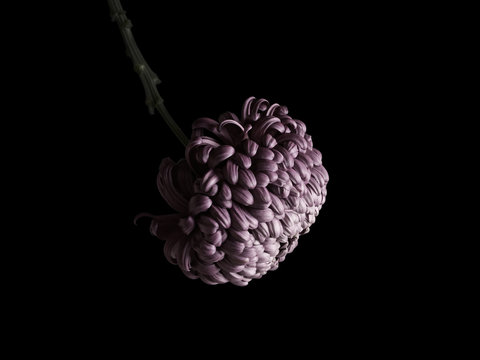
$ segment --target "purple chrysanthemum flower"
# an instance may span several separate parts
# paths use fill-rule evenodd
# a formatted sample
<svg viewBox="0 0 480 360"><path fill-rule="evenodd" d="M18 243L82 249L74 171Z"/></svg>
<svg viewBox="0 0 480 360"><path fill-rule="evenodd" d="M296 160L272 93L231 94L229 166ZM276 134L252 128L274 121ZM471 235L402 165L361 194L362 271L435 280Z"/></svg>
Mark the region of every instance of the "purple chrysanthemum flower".
<svg viewBox="0 0 480 360"><path fill-rule="evenodd" d="M232 283L241 286L247 285L250 280L260 278L269 271L277 269L279 264L297 245L299 236L308 232L325 200L328 175L322 164L321 152L313 148L311 137L306 134L306 127L303 122L291 118L286 107L277 104L269 105L268 100L251 97L243 105L241 117L229 112L220 116L218 121L208 118L200 118L194 122L192 136L186 148L185 157L176 164L168 157L161 162L157 182L158 188L165 201L179 213L165 216L139 215L152 217L150 230L152 234L165 241L164 252L167 259L180 267L186 276L200 279L208 284Z"/></svg>

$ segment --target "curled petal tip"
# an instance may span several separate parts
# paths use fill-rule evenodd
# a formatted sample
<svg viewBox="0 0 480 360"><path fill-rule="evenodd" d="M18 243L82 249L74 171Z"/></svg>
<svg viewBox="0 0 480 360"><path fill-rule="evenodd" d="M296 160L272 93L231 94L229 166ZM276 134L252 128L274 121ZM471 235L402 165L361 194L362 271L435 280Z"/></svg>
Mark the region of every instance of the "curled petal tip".
<svg viewBox="0 0 480 360"><path fill-rule="evenodd" d="M156 216L149 213L144 212L135 216L134 220L133 221L134 225L138 225L137 223L139 219L146 217L152 218L156 218L154 217Z"/></svg>

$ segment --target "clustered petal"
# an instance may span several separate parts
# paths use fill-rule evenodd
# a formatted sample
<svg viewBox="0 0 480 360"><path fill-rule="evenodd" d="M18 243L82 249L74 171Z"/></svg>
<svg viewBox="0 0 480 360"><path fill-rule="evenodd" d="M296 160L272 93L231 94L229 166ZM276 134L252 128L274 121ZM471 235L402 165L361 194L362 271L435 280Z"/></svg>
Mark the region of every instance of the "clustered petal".
<svg viewBox="0 0 480 360"><path fill-rule="evenodd" d="M189 278L199 278L207 284L231 283L240 286L245 286L253 279L260 278L269 271L277 269L279 264L297 245L299 236L308 232L325 200L328 174L322 164L322 154L313 145L304 123L289 116L287 108L276 104L270 105L267 100L250 97L243 106L240 118L229 112L222 114L219 119L201 118L193 123L191 140L186 148L185 157L176 164L169 158L162 160L157 180L158 189L169 205L179 213L173 215L153 216L150 229L153 235L165 240L164 252L167 259L178 266Z"/></svg>

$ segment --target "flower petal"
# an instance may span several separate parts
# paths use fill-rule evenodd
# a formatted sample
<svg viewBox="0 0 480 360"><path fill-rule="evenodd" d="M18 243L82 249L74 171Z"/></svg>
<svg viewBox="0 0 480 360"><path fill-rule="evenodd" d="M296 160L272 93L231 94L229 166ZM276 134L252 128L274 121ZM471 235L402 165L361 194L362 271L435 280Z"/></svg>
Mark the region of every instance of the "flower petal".
<svg viewBox="0 0 480 360"><path fill-rule="evenodd" d="M239 171L238 185L239 185L248 189L253 189L257 186L257 182L254 174L251 170L247 169L244 169L240 168Z"/></svg>
<svg viewBox="0 0 480 360"><path fill-rule="evenodd" d="M257 183L257 187L264 187L268 185L269 183L269 177L265 174L262 172L256 172L255 175Z"/></svg>
<svg viewBox="0 0 480 360"><path fill-rule="evenodd" d="M222 249L228 254L232 253L237 254L241 254L245 248L245 243L237 241L231 238L230 238L223 244L222 245Z"/></svg>
<svg viewBox="0 0 480 360"><path fill-rule="evenodd" d="M219 230L212 234L204 235L205 240L214 245L217 247L221 246L222 244L225 240L227 236L226 232L221 229L219 229Z"/></svg>
<svg viewBox="0 0 480 360"><path fill-rule="evenodd" d="M300 176L296 170L292 168L286 170L289 175L290 179L291 180L293 184L297 184L301 182L302 182L302 180Z"/></svg>
<svg viewBox="0 0 480 360"><path fill-rule="evenodd" d="M200 215L197 220L197 224L201 231L202 232L207 235L215 233L218 230L219 226L217 222L212 218L210 216Z"/></svg>
<svg viewBox="0 0 480 360"><path fill-rule="evenodd" d="M282 107L277 103L273 103L275 104L272 104L269 108L266 113L266 116L271 116L276 115L276 110L280 107Z"/></svg>
<svg viewBox="0 0 480 360"><path fill-rule="evenodd" d="M276 172L278 169L278 164L271 160L257 159L255 159L255 160L252 165L252 169L255 171L265 171Z"/></svg>
<svg viewBox="0 0 480 360"><path fill-rule="evenodd" d="M213 169L211 169L204 175L200 186L201 190L205 192L209 192L213 186L213 185L218 183L220 181L220 177L217 174Z"/></svg>
<svg viewBox="0 0 480 360"><path fill-rule="evenodd" d="M227 200L217 196L216 195L213 199L214 204L220 207L227 208L225 209L229 209L231 208L233 203L231 199Z"/></svg>
<svg viewBox="0 0 480 360"><path fill-rule="evenodd" d="M259 223L259 221L249 212L250 208L248 208L242 207L242 208L244 212L245 218L248 223L248 228L251 229L255 229L258 227ZM235 204L234 205L235 207Z"/></svg>
<svg viewBox="0 0 480 360"><path fill-rule="evenodd" d="M231 219L231 227L236 230L240 230L243 231L248 230L248 224L243 210L239 206L234 203L233 202L231 209L229 209L229 211Z"/></svg>
<svg viewBox="0 0 480 360"><path fill-rule="evenodd" d="M277 181L278 177L278 173L277 172L269 171L263 171L264 175L265 173L269 178L269 182L272 183L276 181Z"/></svg>
<svg viewBox="0 0 480 360"><path fill-rule="evenodd" d="M212 204L212 200L208 197L204 195L198 194L191 197L189 203L189 212L192 216L196 216L197 214L202 213L206 211L210 208Z"/></svg>
<svg viewBox="0 0 480 360"><path fill-rule="evenodd" d="M250 118L254 121L256 121L260 118L260 114L259 113L264 111L268 109L269 103L266 99L257 99L253 102L250 114Z"/></svg>
<svg viewBox="0 0 480 360"><path fill-rule="evenodd" d="M231 190L229 186L224 182L222 182L219 189L218 196L219 196L226 200L231 200L232 198Z"/></svg>
<svg viewBox="0 0 480 360"><path fill-rule="evenodd" d="M259 222L264 223L269 222L274 219L274 214L272 210L268 208L262 209L249 208L249 213L259 221Z"/></svg>
<svg viewBox="0 0 480 360"><path fill-rule="evenodd" d="M230 228L228 231L229 236L228 240L232 239L245 244L245 246L252 246L253 244L253 239L252 234L251 234L247 231L235 230L237 229Z"/></svg>
<svg viewBox="0 0 480 360"><path fill-rule="evenodd" d="M261 208L266 208L270 206L271 202L272 202L270 192L264 187L257 187L251 191L254 199L254 205L253 203L252 207L263 209Z"/></svg>
<svg viewBox="0 0 480 360"><path fill-rule="evenodd" d="M216 206L217 205L212 205L210 209L210 214L215 221L219 224L220 227L224 229L228 229L230 227L231 223L231 219L228 210L224 208Z"/></svg>
<svg viewBox="0 0 480 360"><path fill-rule="evenodd" d="M224 258L225 254L221 249L220 251L217 247L217 251L214 254L210 255L205 254L197 252L198 256L203 262L208 263L216 263L220 261Z"/></svg>
<svg viewBox="0 0 480 360"><path fill-rule="evenodd" d="M259 223L258 227L253 231L256 231L259 236L262 240L263 241L270 236L269 235L268 226L267 227L266 223Z"/></svg>
<svg viewBox="0 0 480 360"><path fill-rule="evenodd" d="M260 139L266 135L270 127L276 123L280 123L281 124L280 120L276 117L271 117L269 118L262 118L262 121L257 122L253 127L250 133L251 138L256 141L260 140Z"/></svg>
<svg viewBox="0 0 480 360"><path fill-rule="evenodd" d="M250 157L253 157L256 153L259 147L258 143L250 139L247 139L242 142L242 146L245 153L247 155Z"/></svg>
<svg viewBox="0 0 480 360"><path fill-rule="evenodd" d="M310 177L310 170L308 170L307 166L300 160L297 157L294 161L294 165L293 169L295 169L298 173L302 179L303 181L308 182L308 181Z"/></svg>
<svg viewBox="0 0 480 360"><path fill-rule="evenodd" d="M314 163L312 159L308 154L312 152L307 151L306 153L299 153L297 157L297 159L303 162L308 168L312 168L314 165Z"/></svg>
<svg viewBox="0 0 480 360"><path fill-rule="evenodd" d="M254 157L254 159L258 159L273 160L275 156L274 152L270 149L263 147L259 147L258 151L257 152Z"/></svg>
<svg viewBox="0 0 480 360"><path fill-rule="evenodd" d="M213 119L205 117L204 117L197 119L193 122L192 126L192 130L199 129L204 129L216 135L218 134L218 125L219 125L217 121Z"/></svg>
<svg viewBox="0 0 480 360"><path fill-rule="evenodd" d="M282 163L284 161L284 157L283 157L282 153L275 148L272 148L271 150L274 154L274 156L273 161L277 163L278 164Z"/></svg>
<svg viewBox="0 0 480 360"><path fill-rule="evenodd" d="M205 136L200 136L195 138L187 144L185 151L185 157L187 161L191 168L197 171L201 170L202 166L208 160L208 156L211 149L221 145L215 140L209 137Z"/></svg>
<svg viewBox="0 0 480 360"><path fill-rule="evenodd" d="M233 200L240 204L248 206L253 204L254 201L253 196L250 192L250 191L240 186L234 186L231 188L232 192L232 196Z"/></svg>
<svg viewBox="0 0 480 360"><path fill-rule="evenodd" d="M190 216L186 217L188 218L183 218L179 220L178 224L184 234L188 235L193 231L195 226L195 222L193 218Z"/></svg>
<svg viewBox="0 0 480 360"><path fill-rule="evenodd" d="M329 181L329 177L328 173L324 167L322 166L320 166L318 167L324 178L327 183Z"/></svg>
<svg viewBox="0 0 480 360"><path fill-rule="evenodd" d="M236 115L237 114L235 114L231 112L225 112L219 116L218 121L220 124L220 125L225 121L234 121L240 125L240 121ZM243 127L242 128L243 130Z"/></svg>
<svg viewBox="0 0 480 360"><path fill-rule="evenodd" d="M208 166L212 169L214 169L219 164L229 158L235 153L235 149L232 146L228 145L223 145L216 148L215 148L210 152L208 162Z"/></svg>
<svg viewBox="0 0 480 360"><path fill-rule="evenodd" d="M271 222L266 223L270 236L271 237L276 239L282 234L283 230L282 223L281 225L281 221L275 218L270 221Z"/></svg>
<svg viewBox="0 0 480 360"><path fill-rule="evenodd" d="M306 124L299 120L294 120L297 124L296 133L303 137L305 137L304 136L306 132Z"/></svg>
<svg viewBox="0 0 480 360"><path fill-rule="evenodd" d="M283 199L289 196L290 190L292 186L290 179L289 182L288 182L281 186L273 185L275 184L270 184L269 189L271 193L277 195L278 197Z"/></svg>
<svg viewBox="0 0 480 360"><path fill-rule="evenodd" d="M239 168L237 164L234 163L230 160L229 159L223 169L223 175L226 180L231 184L234 185L237 183L238 179L238 172Z"/></svg>
<svg viewBox="0 0 480 360"><path fill-rule="evenodd" d="M326 182L325 177L324 179L324 174L321 172L320 167L315 167L311 169L311 176L315 179L317 183L321 185L322 187L325 186Z"/></svg>
<svg viewBox="0 0 480 360"><path fill-rule="evenodd" d="M281 144L287 142L291 142L295 143L298 147L304 151L306 151L307 147L307 143L303 136L297 134L291 133L287 134L283 134L281 135L276 139L277 143Z"/></svg>
<svg viewBox="0 0 480 360"><path fill-rule="evenodd" d="M271 194L272 204L271 202L270 209L277 215L277 219L279 217L283 217L283 216L285 212L285 208L283 202L280 200L281 199L274 194Z"/></svg>
<svg viewBox="0 0 480 360"><path fill-rule="evenodd" d="M201 241L195 245L195 249L198 254L204 254L208 256L209 256L213 255L216 251L216 246L205 241Z"/></svg>
<svg viewBox="0 0 480 360"><path fill-rule="evenodd" d="M309 154L313 161L315 166L320 166L322 163L322 155L320 151L314 148L313 148Z"/></svg>
<svg viewBox="0 0 480 360"><path fill-rule="evenodd" d="M234 120L223 120L220 124L218 128L220 136L222 136L226 141L226 143L231 144L235 146L242 141L245 131L244 127L238 122Z"/></svg>
<svg viewBox="0 0 480 360"><path fill-rule="evenodd" d="M235 264L230 260L229 255L222 260L222 261L217 263L217 266L224 272L228 274L232 273L236 273L241 271L245 268L245 264Z"/></svg>
<svg viewBox="0 0 480 360"><path fill-rule="evenodd" d="M268 148L272 148L276 146L278 142L272 135L268 134L264 135L261 140L262 145Z"/></svg>
<svg viewBox="0 0 480 360"><path fill-rule="evenodd" d="M251 167L252 162L250 157L246 155L239 152L237 152L232 156L231 160L235 163L241 168L243 169L247 169Z"/></svg>
<svg viewBox="0 0 480 360"><path fill-rule="evenodd" d="M284 159L283 162L283 164L285 168L289 168L293 167L294 163L294 158L286 148L279 144L274 148L280 152Z"/></svg>
<svg viewBox="0 0 480 360"><path fill-rule="evenodd" d="M242 117L241 119L244 124L247 120L249 120L250 115L252 103L254 102L255 98L256 97L250 97L246 99L242 107Z"/></svg>
<svg viewBox="0 0 480 360"><path fill-rule="evenodd" d="M176 257L178 265L184 272L190 272L191 268L191 257L190 253L191 249L191 240L187 238L187 239L183 244L183 246L179 246L177 250Z"/></svg>
<svg viewBox="0 0 480 360"><path fill-rule="evenodd" d="M160 193L165 200L172 208L181 213L186 213L188 204L187 199L188 194L184 194L178 191L182 188L179 185L178 174L174 178L174 169L176 165L170 158L167 158L162 160L159 168L159 172L157 176L157 187ZM183 168L178 170L181 171L187 171ZM183 175L179 177L183 179Z"/></svg>
<svg viewBox="0 0 480 360"><path fill-rule="evenodd" d="M272 184L279 186L283 186L288 182L289 178L289 176L287 172L279 169L276 174L277 174L277 180L273 181Z"/></svg>

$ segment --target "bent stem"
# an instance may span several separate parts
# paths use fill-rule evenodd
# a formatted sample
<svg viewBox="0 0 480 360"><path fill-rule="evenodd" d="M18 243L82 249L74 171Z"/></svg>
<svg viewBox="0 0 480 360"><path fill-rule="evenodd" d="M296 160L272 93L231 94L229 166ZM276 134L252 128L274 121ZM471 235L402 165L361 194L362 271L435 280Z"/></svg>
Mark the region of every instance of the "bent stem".
<svg viewBox="0 0 480 360"><path fill-rule="evenodd" d="M163 99L158 92L157 85L161 82L157 75L153 72L145 60L136 43L131 31L132 25L131 21L127 18L126 14L119 0L107 0L110 8L112 21L117 22L127 51L127 55L132 61L135 71L139 76L145 91L146 101L145 101L151 115L153 115L156 109L174 134L185 147L189 140L173 119L167 110L163 102Z"/></svg>

